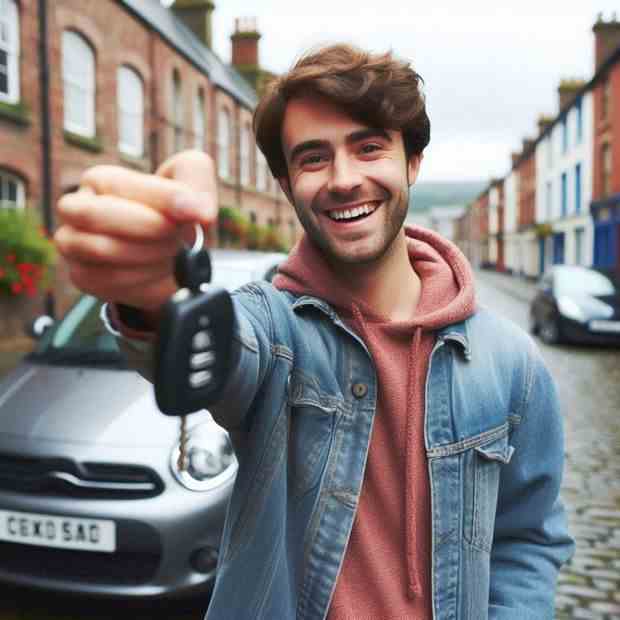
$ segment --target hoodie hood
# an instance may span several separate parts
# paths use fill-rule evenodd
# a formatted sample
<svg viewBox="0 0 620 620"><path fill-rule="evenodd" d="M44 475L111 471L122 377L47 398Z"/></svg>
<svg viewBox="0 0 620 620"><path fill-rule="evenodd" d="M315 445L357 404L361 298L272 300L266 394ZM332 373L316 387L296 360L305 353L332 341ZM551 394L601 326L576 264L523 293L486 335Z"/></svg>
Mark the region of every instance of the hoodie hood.
<svg viewBox="0 0 620 620"><path fill-rule="evenodd" d="M466 258L454 244L430 230L415 226L407 226L405 230L411 264L421 281L420 299L414 315L409 320L390 324L390 328L398 332L420 328L426 331L435 331L453 323L463 321L475 311L474 279L471 268ZM273 283L276 288L302 295L311 295L324 300L341 313L348 316L361 314L367 322L390 323L389 319L377 313L362 300L354 298L341 284L318 248L304 235L291 252L288 259L281 265Z"/></svg>

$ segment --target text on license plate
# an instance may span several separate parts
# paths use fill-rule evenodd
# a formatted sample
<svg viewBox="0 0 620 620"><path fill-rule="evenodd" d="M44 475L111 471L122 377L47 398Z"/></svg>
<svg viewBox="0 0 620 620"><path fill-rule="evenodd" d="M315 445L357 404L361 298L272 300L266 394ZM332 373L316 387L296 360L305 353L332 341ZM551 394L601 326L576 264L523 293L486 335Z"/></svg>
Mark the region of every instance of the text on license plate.
<svg viewBox="0 0 620 620"><path fill-rule="evenodd" d="M594 331L620 333L620 321L602 321L594 320L590 322L590 329Z"/></svg>
<svg viewBox="0 0 620 620"><path fill-rule="evenodd" d="M111 520L90 519L0 510L0 540L16 543L58 548L73 549L88 551L114 552L116 548L116 523Z"/></svg>

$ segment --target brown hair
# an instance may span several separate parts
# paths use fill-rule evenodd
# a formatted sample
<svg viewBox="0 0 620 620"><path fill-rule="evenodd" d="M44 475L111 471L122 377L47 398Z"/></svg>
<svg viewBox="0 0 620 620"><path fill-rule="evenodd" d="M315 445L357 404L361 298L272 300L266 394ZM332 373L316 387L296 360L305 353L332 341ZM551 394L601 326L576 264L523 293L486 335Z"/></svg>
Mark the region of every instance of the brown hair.
<svg viewBox="0 0 620 620"><path fill-rule="evenodd" d="M327 47L308 53L295 63L290 71L270 82L254 114L253 125L257 143L264 155L275 178L287 176L287 165L282 146L281 131L287 102L295 97L306 96L320 96L347 109L353 118L372 127L402 131L406 155L420 154L430 141L430 122L425 110L425 100L420 88L422 79L407 62L394 58L392 53L372 54L349 45L340 44Z"/></svg>

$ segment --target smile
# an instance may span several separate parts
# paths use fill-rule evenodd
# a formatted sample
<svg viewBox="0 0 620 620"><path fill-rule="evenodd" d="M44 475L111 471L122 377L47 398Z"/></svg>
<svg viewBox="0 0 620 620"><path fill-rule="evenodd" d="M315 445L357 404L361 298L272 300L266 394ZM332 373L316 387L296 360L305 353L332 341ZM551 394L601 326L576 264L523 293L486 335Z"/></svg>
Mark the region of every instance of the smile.
<svg viewBox="0 0 620 620"><path fill-rule="evenodd" d="M378 207L378 203L367 203L348 209L334 209L327 212L328 216L335 221L353 221L362 219L373 213Z"/></svg>

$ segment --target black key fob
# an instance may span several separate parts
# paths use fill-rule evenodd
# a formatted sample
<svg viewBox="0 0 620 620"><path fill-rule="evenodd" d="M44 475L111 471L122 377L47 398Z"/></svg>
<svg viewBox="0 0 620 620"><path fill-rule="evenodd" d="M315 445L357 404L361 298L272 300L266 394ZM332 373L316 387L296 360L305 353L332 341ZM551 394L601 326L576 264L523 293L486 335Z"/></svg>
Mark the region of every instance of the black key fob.
<svg viewBox="0 0 620 620"><path fill-rule="evenodd" d="M163 308L155 350L155 397L159 410L168 415L182 416L206 407L217 401L229 375L231 360L231 347L234 324L234 310L230 294L225 289L209 285L205 280L210 280L211 270L208 252L204 249L197 252L182 250L177 256L175 262L175 276L182 287L175 293Z"/></svg>

